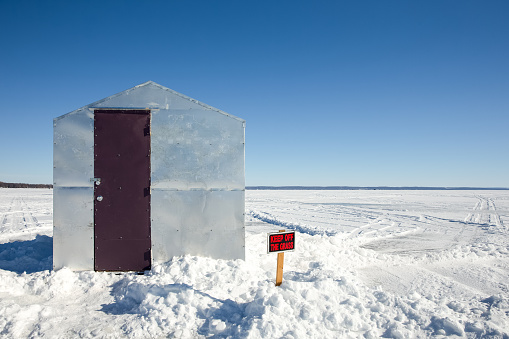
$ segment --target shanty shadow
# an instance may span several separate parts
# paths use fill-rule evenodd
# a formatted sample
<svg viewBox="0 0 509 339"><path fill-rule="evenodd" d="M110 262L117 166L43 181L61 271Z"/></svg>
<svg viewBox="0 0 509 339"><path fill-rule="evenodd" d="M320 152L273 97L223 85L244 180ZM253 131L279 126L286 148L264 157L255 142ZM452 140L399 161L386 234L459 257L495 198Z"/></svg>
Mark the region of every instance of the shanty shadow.
<svg viewBox="0 0 509 339"><path fill-rule="evenodd" d="M0 244L0 269L15 272L19 274L24 272L31 273L52 269L53 249L53 238L45 235L37 235L34 240L26 241L17 241L8 243Z"/></svg>
<svg viewBox="0 0 509 339"><path fill-rule="evenodd" d="M230 299L222 300L197 290L186 284L171 284L163 285L151 284L147 285L127 279L123 279L112 285L112 295L116 301L111 304L103 304L101 311L105 313L114 315L131 314L154 317L159 312L163 313L170 312L177 313L181 312L177 305L190 302L190 298L200 298L204 299L196 309L196 317L205 321L198 329L198 334L211 338L221 338L234 336L239 338L244 336L242 323L249 322L250 317L245 318L245 310L248 303L238 303ZM156 312L148 314L148 310L153 308ZM218 321L222 322L225 326L217 326ZM167 298L172 294L177 298ZM141 305L148 300L147 304Z"/></svg>

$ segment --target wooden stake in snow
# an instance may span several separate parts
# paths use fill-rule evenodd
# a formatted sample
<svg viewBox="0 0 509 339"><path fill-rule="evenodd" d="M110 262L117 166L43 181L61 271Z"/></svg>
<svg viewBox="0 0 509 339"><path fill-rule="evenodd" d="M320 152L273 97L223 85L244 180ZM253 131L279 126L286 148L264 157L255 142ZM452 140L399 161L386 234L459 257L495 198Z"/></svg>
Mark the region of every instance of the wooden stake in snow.
<svg viewBox="0 0 509 339"><path fill-rule="evenodd" d="M267 253L278 253L277 263L276 280L276 286L280 286L282 282L283 276L284 252L287 251L293 251L295 248L295 232L287 232L284 230L280 230L279 233L268 233L268 240L267 242L268 246Z"/></svg>
<svg viewBox="0 0 509 339"><path fill-rule="evenodd" d="M278 253L277 262L276 282L276 286L280 286L282 284L283 276L283 272L284 256L284 252L280 252L282 253Z"/></svg>

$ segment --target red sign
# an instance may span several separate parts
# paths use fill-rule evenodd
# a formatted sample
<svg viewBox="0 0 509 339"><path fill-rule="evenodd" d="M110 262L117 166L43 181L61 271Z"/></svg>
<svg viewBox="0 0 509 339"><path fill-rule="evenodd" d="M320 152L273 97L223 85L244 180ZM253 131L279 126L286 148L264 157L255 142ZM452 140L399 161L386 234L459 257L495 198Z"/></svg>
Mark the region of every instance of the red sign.
<svg viewBox="0 0 509 339"><path fill-rule="evenodd" d="M295 231L291 232L268 233L268 238L267 245L268 243L267 253L275 253L287 251L293 251L295 248Z"/></svg>

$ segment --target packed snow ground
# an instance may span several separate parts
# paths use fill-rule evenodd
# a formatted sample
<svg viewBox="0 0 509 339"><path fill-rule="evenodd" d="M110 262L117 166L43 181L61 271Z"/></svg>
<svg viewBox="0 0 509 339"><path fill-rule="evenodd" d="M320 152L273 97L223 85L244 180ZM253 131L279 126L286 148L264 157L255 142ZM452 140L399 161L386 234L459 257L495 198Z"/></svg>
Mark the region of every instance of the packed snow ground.
<svg viewBox="0 0 509 339"><path fill-rule="evenodd" d="M246 191L246 261L230 261L188 256L175 258L168 263L155 265L152 271L144 275L92 272L52 271L52 191L44 189L0 189L0 337L13 338L131 337L136 338L159 337L195 338L203 337L262 338L437 337L509 337L509 191ZM284 280L280 287L274 287L276 254L266 255L266 233L284 228L297 230L297 251L285 255Z"/></svg>

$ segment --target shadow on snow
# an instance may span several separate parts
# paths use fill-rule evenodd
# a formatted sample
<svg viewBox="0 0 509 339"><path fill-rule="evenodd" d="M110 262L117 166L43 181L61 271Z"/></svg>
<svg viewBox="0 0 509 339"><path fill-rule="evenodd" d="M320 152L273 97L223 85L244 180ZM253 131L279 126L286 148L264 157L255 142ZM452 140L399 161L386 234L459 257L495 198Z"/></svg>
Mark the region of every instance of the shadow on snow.
<svg viewBox="0 0 509 339"><path fill-rule="evenodd" d="M323 235L332 236L338 233L332 230L324 230L317 227L308 226L304 226L299 224L296 224L279 220L270 214L265 212L260 213L252 211L247 212L254 218L263 222L277 226L283 227L287 229L298 231L299 233L303 233L314 236L315 235Z"/></svg>
<svg viewBox="0 0 509 339"><path fill-rule="evenodd" d="M15 272L19 274L24 272L31 273L52 269L53 238L45 235L37 235L34 240L26 241L17 241L8 243L0 244L0 269Z"/></svg>

